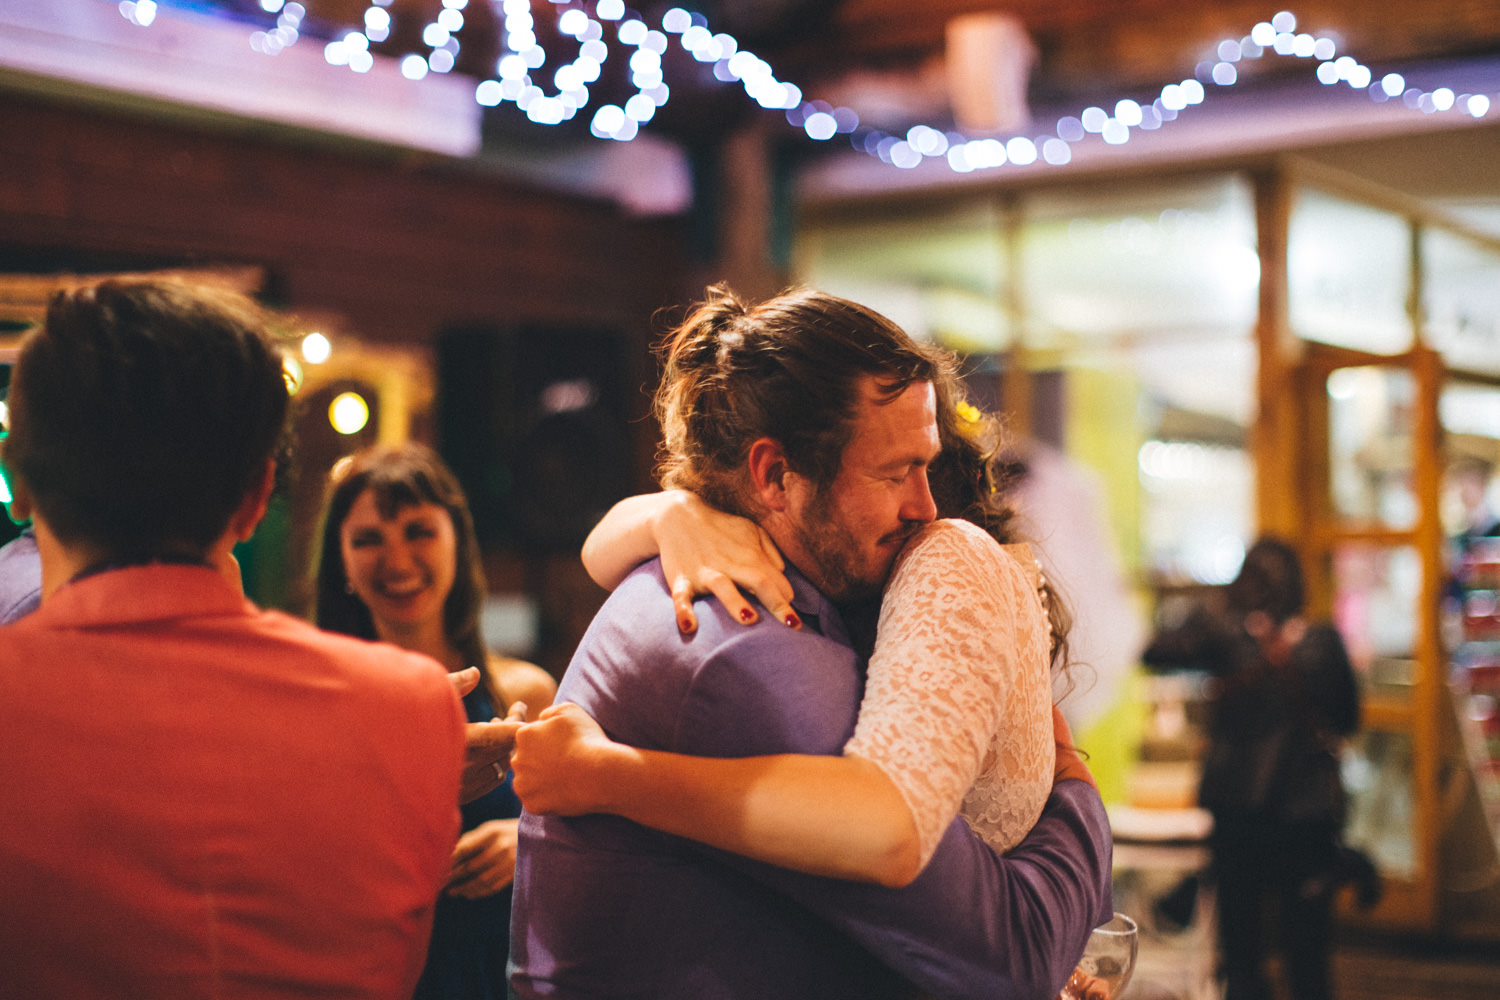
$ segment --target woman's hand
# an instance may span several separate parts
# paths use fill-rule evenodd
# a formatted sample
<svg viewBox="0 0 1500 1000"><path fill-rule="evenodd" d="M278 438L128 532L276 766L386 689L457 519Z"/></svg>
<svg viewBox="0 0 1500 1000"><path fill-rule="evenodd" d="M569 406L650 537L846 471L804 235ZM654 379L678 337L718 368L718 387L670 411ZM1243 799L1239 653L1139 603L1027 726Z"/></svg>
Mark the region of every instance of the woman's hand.
<svg viewBox="0 0 1500 1000"><path fill-rule="evenodd" d="M1097 788L1097 784L1074 744L1068 724L1061 710L1054 704L1052 708L1056 754L1054 785L1059 781L1073 779L1082 780Z"/></svg>
<svg viewBox="0 0 1500 1000"><path fill-rule="evenodd" d="M461 776L459 799L460 803L469 803L496 788L503 782L515 736L525 718L526 710L524 703L517 701L511 705L505 720L496 719L488 722L470 723L465 726L466 746L464 767ZM461 698L476 686L481 676L477 668L471 667L448 675L456 695Z"/></svg>
<svg viewBox="0 0 1500 1000"><path fill-rule="evenodd" d="M792 588L784 573L785 562L769 535L753 521L718 510L688 491L668 491L669 500L663 503L652 519L652 531L661 555L662 567L672 593L679 629L686 634L697 630L697 621L692 606L694 596L710 593L719 600L734 619L752 625L759 617L742 592L742 588L755 596L774 618L793 628L800 628L800 620L791 606Z"/></svg>
<svg viewBox="0 0 1500 1000"><path fill-rule="evenodd" d="M605 810L607 803L597 773L609 758L625 748L609 739L590 715L577 705L565 702L551 706L541 714L539 721L523 726L518 733L511 764L514 772L512 787L527 810L533 813L572 816Z"/></svg>
<svg viewBox="0 0 1500 1000"><path fill-rule="evenodd" d="M495 894L510 884L514 878L517 851L518 819L503 819L486 822L462 834L454 850L446 891L450 895L470 899L477 899Z"/></svg>

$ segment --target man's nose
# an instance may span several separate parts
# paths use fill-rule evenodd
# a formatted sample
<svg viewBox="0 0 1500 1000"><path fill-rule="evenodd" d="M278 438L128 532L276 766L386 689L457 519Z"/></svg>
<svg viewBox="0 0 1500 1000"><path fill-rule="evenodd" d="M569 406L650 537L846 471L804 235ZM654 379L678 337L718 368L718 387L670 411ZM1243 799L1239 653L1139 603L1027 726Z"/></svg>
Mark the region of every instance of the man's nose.
<svg viewBox="0 0 1500 1000"><path fill-rule="evenodd" d="M913 483L901 515L903 520L924 523L928 523L935 519L937 513L926 470L920 470L912 476Z"/></svg>

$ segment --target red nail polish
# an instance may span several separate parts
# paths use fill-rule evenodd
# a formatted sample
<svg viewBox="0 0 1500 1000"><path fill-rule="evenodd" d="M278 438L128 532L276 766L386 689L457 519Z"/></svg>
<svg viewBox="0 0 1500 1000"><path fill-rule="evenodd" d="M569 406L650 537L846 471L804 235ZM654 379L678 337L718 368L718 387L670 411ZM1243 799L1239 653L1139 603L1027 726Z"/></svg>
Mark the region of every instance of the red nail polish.
<svg viewBox="0 0 1500 1000"><path fill-rule="evenodd" d="M754 612L749 608L748 607L741 609L739 614L740 620L745 623L749 623L754 620Z"/></svg>
<svg viewBox="0 0 1500 1000"><path fill-rule="evenodd" d="M695 623L686 619L679 619L679 630L684 633L690 633L695 631Z"/></svg>
<svg viewBox="0 0 1500 1000"><path fill-rule="evenodd" d="M783 620L788 627L795 629L799 629L801 626L800 618L794 613L788 613Z"/></svg>

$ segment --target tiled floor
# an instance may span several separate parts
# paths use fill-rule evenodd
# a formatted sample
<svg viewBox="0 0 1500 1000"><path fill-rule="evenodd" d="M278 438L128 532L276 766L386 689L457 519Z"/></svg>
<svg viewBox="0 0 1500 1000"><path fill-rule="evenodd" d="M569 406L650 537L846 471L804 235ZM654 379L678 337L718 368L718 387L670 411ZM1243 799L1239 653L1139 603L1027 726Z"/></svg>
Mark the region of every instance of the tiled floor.
<svg viewBox="0 0 1500 1000"><path fill-rule="evenodd" d="M1141 927L1140 954L1135 975L1121 1000L1221 1000L1214 974L1214 901L1210 880L1185 881L1185 876L1201 873L1207 856L1201 849L1160 845L1116 844L1114 899L1117 908L1134 916ZM1500 942L1457 942L1400 937L1343 926L1337 930L1333 967L1333 1000L1500 1000Z"/></svg>
<svg viewBox="0 0 1500 1000"><path fill-rule="evenodd" d="M1387 941L1360 941L1341 944L1334 957L1334 1000L1493 1000L1500 997L1500 945L1444 945L1421 942Z"/></svg>
<svg viewBox="0 0 1500 1000"><path fill-rule="evenodd" d="M1333 1000L1500 1000L1500 944L1458 944L1390 938L1341 940L1333 957ZM1219 1000L1219 990L1211 980L1212 956L1197 948L1181 948L1164 958L1158 949L1151 962L1140 967L1125 996L1128 1000ZM1290 1000L1283 992L1277 1000Z"/></svg>

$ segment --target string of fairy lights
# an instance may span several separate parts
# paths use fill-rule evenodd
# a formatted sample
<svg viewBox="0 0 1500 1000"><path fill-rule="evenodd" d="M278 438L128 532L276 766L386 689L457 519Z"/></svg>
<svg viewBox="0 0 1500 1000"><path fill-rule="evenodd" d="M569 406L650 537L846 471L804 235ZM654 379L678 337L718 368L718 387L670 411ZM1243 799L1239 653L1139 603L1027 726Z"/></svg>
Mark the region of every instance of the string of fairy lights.
<svg viewBox="0 0 1500 1000"><path fill-rule="evenodd" d="M1057 120L1051 133L971 137L949 128L917 123L901 135L862 125L855 111L805 97L797 85L777 78L771 66L726 33L714 33L702 14L674 6L655 28L619 0L541 5L556 15L558 31L578 44L572 60L550 59L537 37L532 0L473 0L491 4L503 29L503 50L491 77L476 84L475 101L491 108L511 101L537 125L556 125L572 119L591 105L591 87L609 58L627 59L634 93L621 104L602 104L593 111L589 130L598 138L624 142L634 138L671 96L661 61L673 41L726 84L737 83L762 107L783 112L788 123L819 143L843 136L857 150L903 170L940 158L956 173L1042 163L1058 167L1072 161L1072 146L1096 136L1106 144L1122 146L1138 134L1159 130L1209 98L1210 88L1227 89L1239 82L1242 64L1271 56L1310 61L1318 84L1361 91L1377 103L1392 102L1426 114L1488 115L1493 102L1489 94L1459 92L1445 86L1430 90L1408 84L1399 72L1380 75L1339 49L1335 39L1299 31L1295 14L1282 10L1241 37L1220 40L1211 59L1199 64L1192 77L1164 86L1156 96L1143 102L1125 96L1109 106L1092 106ZM442 0L442 8L421 34L428 53L401 56L400 71L412 81L454 70L469 0ZM392 0L370 0L362 30L352 30L324 44L325 61L358 74L368 73L376 62L370 46L390 38ZM258 0L274 26L252 32L250 46L269 57L298 42L306 9L298 2ZM154 23L158 0L123 0L118 6L125 19L144 27Z"/></svg>

